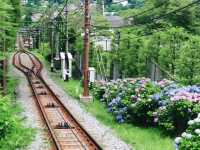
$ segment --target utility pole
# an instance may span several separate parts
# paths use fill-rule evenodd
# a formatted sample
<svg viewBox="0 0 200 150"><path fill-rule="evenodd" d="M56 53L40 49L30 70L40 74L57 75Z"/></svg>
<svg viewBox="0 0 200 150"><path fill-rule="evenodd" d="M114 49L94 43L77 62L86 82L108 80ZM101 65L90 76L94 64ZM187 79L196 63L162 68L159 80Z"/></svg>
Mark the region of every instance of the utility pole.
<svg viewBox="0 0 200 150"><path fill-rule="evenodd" d="M89 0L85 0L85 12L84 29L85 34L84 37L84 57L82 58L84 58L83 62L84 60L83 68L84 80L83 85L84 83L84 88L83 97L85 98L89 98L89 84L88 86L89 82L89 57L90 41L90 36L89 38L90 30L90 11L89 4L90 6Z"/></svg>
<svg viewBox="0 0 200 150"><path fill-rule="evenodd" d="M54 70L54 66L53 55L54 43L53 45L54 39L53 41L54 37L53 39L54 35L54 29L53 24L54 23L50 22L50 33L49 31L50 36L50 40L51 54L51 72L55 71Z"/></svg>
<svg viewBox="0 0 200 150"><path fill-rule="evenodd" d="M65 65L64 65L66 70L70 69L69 68L69 61L68 57L69 47L69 42L68 27L68 19L69 21L68 16L68 12L69 14L68 7L68 0L66 0L66 45L65 60ZM67 74L65 74L65 78L67 78L64 80L68 81L69 79L69 75Z"/></svg>
<svg viewBox="0 0 200 150"><path fill-rule="evenodd" d="M104 17L105 15L105 4L104 0L102 0L102 13Z"/></svg>
<svg viewBox="0 0 200 150"><path fill-rule="evenodd" d="M68 53L69 49L69 42L68 37L69 39L68 30L68 11L69 13L68 8L68 0L66 0L66 55Z"/></svg>

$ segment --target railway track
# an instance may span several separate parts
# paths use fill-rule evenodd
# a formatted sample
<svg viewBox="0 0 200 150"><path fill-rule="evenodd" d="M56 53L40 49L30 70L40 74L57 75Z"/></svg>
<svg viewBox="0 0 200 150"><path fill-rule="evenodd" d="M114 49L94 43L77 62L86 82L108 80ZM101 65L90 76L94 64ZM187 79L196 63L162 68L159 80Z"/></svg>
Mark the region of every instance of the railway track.
<svg viewBox="0 0 200 150"><path fill-rule="evenodd" d="M35 99L37 103L46 125L50 134L56 150L100 150L102 149L88 133L84 129L73 116L46 83L43 79L41 75L42 65L40 61L34 55L29 52L25 51L18 51L13 58L13 65L18 69L24 73L28 81L33 93Z"/></svg>

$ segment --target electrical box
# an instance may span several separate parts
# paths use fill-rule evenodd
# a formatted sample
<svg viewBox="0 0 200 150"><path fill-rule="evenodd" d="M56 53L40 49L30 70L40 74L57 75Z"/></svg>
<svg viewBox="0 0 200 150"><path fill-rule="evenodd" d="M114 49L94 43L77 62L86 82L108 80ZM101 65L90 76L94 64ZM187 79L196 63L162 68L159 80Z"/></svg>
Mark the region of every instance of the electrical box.
<svg viewBox="0 0 200 150"><path fill-rule="evenodd" d="M89 67L89 81L90 83L94 83L95 81L96 76L96 72L94 67Z"/></svg>

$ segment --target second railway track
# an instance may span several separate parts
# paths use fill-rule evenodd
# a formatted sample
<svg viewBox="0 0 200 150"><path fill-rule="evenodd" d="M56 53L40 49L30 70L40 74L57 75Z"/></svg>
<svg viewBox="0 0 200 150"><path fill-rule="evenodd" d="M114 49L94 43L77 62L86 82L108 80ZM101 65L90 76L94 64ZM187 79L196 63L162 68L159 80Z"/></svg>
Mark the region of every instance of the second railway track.
<svg viewBox="0 0 200 150"><path fill-rule="evenodd" d="M56 95L49 87L43 79L40 74L42 67L41 63L34 55L29 52L25 51L18 51L13 58L13 62L14 66L24 73L28 80L39 109L42 114L44 121L46 125L54 143L56 150L98 150L102 149L88 133L84 129L73 116L59 99Z"/></svg>

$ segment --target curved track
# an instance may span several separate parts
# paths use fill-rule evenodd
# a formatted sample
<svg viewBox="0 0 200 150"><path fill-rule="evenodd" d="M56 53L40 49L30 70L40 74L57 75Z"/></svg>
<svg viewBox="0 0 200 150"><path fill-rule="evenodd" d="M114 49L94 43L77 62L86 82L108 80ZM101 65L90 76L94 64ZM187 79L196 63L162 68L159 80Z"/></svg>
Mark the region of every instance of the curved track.
<svg viewBox="0 0 200 150"><path fill-rule="evenodd" d="M102 149L84 129L67 109L64 105L49 87L46 83L41 76L42 65L40 61L32 53L25 51L18 51L13 58L13 62L14 66L24 73L28 80L36 101L40 110L49 132L51 136L55 146L57 150L98 150Z"/></svg>

